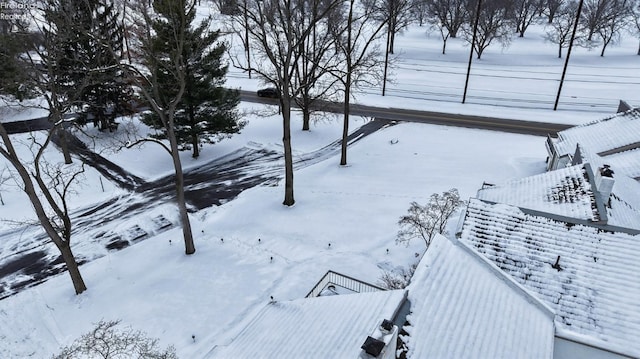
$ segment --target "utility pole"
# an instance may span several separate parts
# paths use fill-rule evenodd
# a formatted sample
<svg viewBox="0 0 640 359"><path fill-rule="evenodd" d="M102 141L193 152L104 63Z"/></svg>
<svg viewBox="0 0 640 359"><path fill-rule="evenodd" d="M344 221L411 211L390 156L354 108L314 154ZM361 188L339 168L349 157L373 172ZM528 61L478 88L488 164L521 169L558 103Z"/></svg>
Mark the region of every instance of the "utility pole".
<svg viewBox="0 0 640 359"><path fill-rule="evenodd" d="M573 44L577 30L578 23L580 18L582 6L583 6L583 0L580 0L578 6L576 17L574 21L572 33L564 65L562 74L553 110L556 111L558 106L559 100L569 61Z"/></svg>
<svg viewBox="0 0 640 359"><path fill-rule="evenodd" d="M473 55L477 32L482 0L478 0L476 11L476 16L474 22L472 41L471 46L468 65L466 77L462 103L465 104L468 86Z"/></svg>

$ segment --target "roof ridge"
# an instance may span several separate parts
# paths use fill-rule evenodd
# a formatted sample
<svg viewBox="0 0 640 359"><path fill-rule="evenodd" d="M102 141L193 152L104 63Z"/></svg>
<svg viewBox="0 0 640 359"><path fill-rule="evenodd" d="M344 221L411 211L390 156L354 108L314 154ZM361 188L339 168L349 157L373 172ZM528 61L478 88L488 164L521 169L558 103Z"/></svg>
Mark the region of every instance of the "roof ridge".
<svg viewBox="0 0 640 359"><path fill-rule="evenodd" d="M640 119L640 107L637 107L626 111L615 113L603 118L598 119L575 126L566 130L570 130L572 128L586 127L594 124L609 121L618 118L622 118L635 112L639 116L631 116L631 119Z"/></svg>
<svg viewBox="0 0 640 359"><path fill-rule="evenodd" d="M597 155L602 156L600 157L605 157L610 155L619 153L640 148L640 141L637 141L637 142L625 145L611 149L597 153Z"/></svg>

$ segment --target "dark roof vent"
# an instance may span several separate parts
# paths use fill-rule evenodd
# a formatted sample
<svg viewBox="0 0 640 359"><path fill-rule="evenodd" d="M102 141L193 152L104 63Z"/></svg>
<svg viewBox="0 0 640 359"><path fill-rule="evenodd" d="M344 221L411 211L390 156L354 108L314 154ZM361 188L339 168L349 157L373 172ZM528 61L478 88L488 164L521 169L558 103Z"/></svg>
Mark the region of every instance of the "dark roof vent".
<svg viewBox="0 0 640 359"><path fill-rule="evenodd" d="M384 348L385 347L385 343L384 342L374 338L370 336L368 336L364 343L361 347L366 353L375 357L378 357Z"/></svg>
<svg viewBox="0 0 640 359"><path fill-rule="evenodd" d="M390 332L393 328L394 324L390 320L384 319L380 325L381 329L387 332Z"/></svg>
<svg viewBox="0 0 640 359"><path fill-rule="evenodd" d="M605 164L601 169L600 167L600 174L605 177L613 177L614 172L610 167L610 166Z"/></svg>
<svg viewBox="0 0 640 359"><path fill-rule="evenodd" d="M552 264L551 267L555 269L559 272L563 269L560 265L559 263L561 256L557 256L557 258L555 264Z"/></svg>

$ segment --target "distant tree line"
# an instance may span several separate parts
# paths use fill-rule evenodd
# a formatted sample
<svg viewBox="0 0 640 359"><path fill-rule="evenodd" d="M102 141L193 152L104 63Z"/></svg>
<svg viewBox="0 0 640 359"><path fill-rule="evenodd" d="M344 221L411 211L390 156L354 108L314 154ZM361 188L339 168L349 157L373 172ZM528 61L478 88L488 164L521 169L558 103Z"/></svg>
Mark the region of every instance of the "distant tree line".
<svg viewBox="0 0 640 359"><path fill-rule="evenodd" d="M485 0L481 2L480 12L476 14L478 0L413 0L412 11L417 22L421 25L427 25L441 33L443 44L442 53L446 52L446 41L450 38L456 38L461 35L466 41L471 42L474 19L478 19L477 37L474 47L477 57L481 57L484 50L495 41L507 47L514 36L524 37L527 30L531 24L546 24L545 39L558 45L558 56L562 58L562 49L567 47L574 23L577 16L578 0ZM585 0L578 25L577 44L587 47L601 47L600 55L604 56L607 46L618 42L625 33L640 37L640 0ZM637 52L640 56L640 45Z"/></svg>

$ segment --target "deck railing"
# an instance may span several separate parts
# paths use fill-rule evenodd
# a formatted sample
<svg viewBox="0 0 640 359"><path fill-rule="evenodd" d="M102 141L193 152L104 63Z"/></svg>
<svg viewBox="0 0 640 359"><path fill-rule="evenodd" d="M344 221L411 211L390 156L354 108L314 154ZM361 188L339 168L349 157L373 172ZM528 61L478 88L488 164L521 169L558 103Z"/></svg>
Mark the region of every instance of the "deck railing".
<svg viewBox="0 0 640 359"><path fill-rule="evenodd" d="M306 296L307 298L319 296L323 290L331 285L339 286L357 293L383 291L386 289L365 282L339 273L329 270Z"/></svg>

